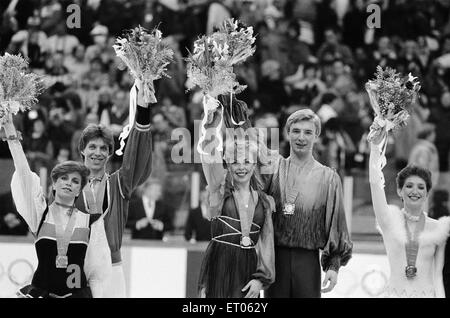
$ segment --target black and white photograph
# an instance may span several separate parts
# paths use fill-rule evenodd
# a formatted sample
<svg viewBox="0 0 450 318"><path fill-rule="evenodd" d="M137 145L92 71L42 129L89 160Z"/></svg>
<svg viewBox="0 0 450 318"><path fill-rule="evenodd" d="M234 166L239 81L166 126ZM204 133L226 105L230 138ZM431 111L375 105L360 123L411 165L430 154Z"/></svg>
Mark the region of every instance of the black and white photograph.
<svg viewBox="0 0 450 318"><path fill-rule="evenodd" d="M0 298L88 298L159 299L168 313L275 313L284 306L277 299L289 299L286 307L298 308L292 299L450 298L450 0L0 0Z"/></svg>

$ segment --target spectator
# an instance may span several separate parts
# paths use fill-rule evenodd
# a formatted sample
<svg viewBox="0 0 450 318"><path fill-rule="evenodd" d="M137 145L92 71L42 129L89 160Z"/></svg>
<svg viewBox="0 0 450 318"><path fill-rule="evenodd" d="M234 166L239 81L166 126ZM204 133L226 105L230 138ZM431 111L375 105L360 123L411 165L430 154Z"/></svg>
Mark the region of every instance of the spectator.
<svg viewBox="0 0 450 318"><path fill-rule="evenodd" d="M364 36L367 29L367 18L366 5L364 0L351 0L349 4L349 8L343 19L343 43L344 43L354 50L358 47L362 47L364 44Z"/></svg>
<svg viewBox="0 0 450 318"><path fill-rule="evenodd" d="M100 58L103 64L103 65L107 65L111 62L110 57L106 54L109 48L107 45L108 43L108 38L109 32L107 27L102 25L97 25L91 30L90 34L94 43L88 47L87 47L85 56L88 62L95 58Z"/></svg>
<svg viewBox="0 0 450 318"><path fill-rule="evenodd" d="M233 0L220 0L218 1L212 1L208 8L207 19L206 30L206 34L211 34L214 30L214 28L218 26L227 19L232 17L231 9L233 5Z"/></svg>
<svg viewBox="0 0 450 318"><path fill-rule="evenodd" d="M325 54L329 54L335 59L341 59L345 64L349 65L353 65L354 61L352 52L349 47L345 45L340 42L340 31L336 28L327 28L325 31L325 41L319 48L317 52L317 56L320 61L324 61Z"/></svg>
<svg viewBox="0 0 450 318"><path fill-rule="evenodd" d="M190 209L187 221L185 228L184 236L186 240L194 243L200 241L207 241L211 240L211 225L207 203L207 192L205 188L200 194L200 204L198 207Z"/></svg>
<svg viewBox="0 0 450 318"><path fill-rule="evenodd" d="M311 52L309 46L305 42L301 40L300 28L300 24L296 21L290 21L288 25L285 39L286 43L287 53L287 57L289 62L289 66L284 73L285 76L293 74L297 69L299 65L304 64L310 61L311 56Z"/></svg>
<svg viewBox="0 0 450 318"><path fill-rule="evenodd" d="M140 194L135 193L134 197L130 201L129 217L127 225L132 231L132 239L149 239L162 240L165 233L171 231L173 227L172 222L173 212L169 206L163 201L163 189L161 183L155 180L150 179L141 186Z"/></svg>
<svg viewBox="0 0 450 318"><path fill-rule="evenodd" d="M50 172L53 162L53 146L48 136L46 126L42 117L37 117L32 123L32 127L31 135L25 136L24 141L24 150L29 162L30 168L31 170L39 175L41 168L45 168Z"/></svg>
<svg viewBox="0 0 450 318"><path fill-rule="evenodd" d="M13 199L10 191L0 195L0 235L21 235L26 236L28 233L28 227L24 219L20 215L17 211Z"/></svg>
<svg viewBox="0 0 450 318"><path fill-rule="evenodd" d="M261 80L259 84L258 83L259 90L257 98L261 106L258 112L264 112L279 113L283 107L288 107L288 96L285 90L281 75L280 63L274 60L266 60L261 66Z"/></svg>
<svg viewBox="0 0 450 318"><path fill-rule="evenodd" d="M65 148L70 149L70 145L75 128L72 122L72 117L70 114L66 104L62 99L57 100L59 101L55 101L56 106L50 110L49 117L49 123L48 134L54 148L54 155L57 156L60 152L60 148Z"/></svg>
<svg viewBox="0 0 450 318"><path fill-rule="evenodd" d="M285 83L288 84L291 90L290 93L290 100L293 104L306 106L310 107L314 100L320 95L325 92L326 88L324 83L320 79L318 76L319 70L317 64L311 63L306 63L295 75L285 78ZM298 76L299 72L303 73L303 76Z"/></svg>
<svg viewBox="0 0 450 318"><path fill-rule="evenodd" d="M85 57L85 49L84 45L80 44L74 50L70 55L66 56L64 65L72 76L77 88L81 87L81 82L83 75L89 71L89 64Z"/></svg>
<svg viewBox="0 0 450 318"><path fill-rule="evenodd" d="M351 70L349 66L344 64L342 60L335 60L333 64L334 77L334 81L333 88L340 96L344 96L350 92L356 90L356 85L353 78L351 74Z"/></svg>
<svg viewBox="0 0 450 318"><path fill-rule="evenodd" d="M412 164L428 169L432 174L432 184L437 186L439 178L439 158L437 149L434 143L436 138L435 127L433 124L425 123L422 128L418 135L418 141L412 149L409 157L408 164Z"/></svg>
<svg viewBox="0 0 450 318"><path fill-rule="evenodd" d="M36 69L40 69L44 68L45 56L46 51L47 47L47 37L45 33L40 30L40 21L39 17L29 17L27 24L27 30L21 30L14 34L11 40L8 51L13 54L19 53L29 60L29 64L30 68Z"/></svg>
<svg viewBox="0 0 450 318"><path fill-rule="evenodd" d="M120 148L119 136L123 129L123 127L127 125L129 120L129 95L127 91L119 89L114 94L111 106L107 106L103 107L100 118L100 124L106 127L109 127L113 135L114 141L114 151ZM122 156L118 156L114 153L110 161L112 168L111 172L115 171L121 166L123 157Z"/></svg>
<svg viewBox="0 0 450 318"><path fill-rule="evenodd" d="M450 118L450 92L446 91L441 96L439 105L432 109L431 117L431 121L436 124L436 140L435 142L439 156L439 166L441 172L447 172L449 169L450 138L450 132L449 128Z"/></svg>
<svg viewBox="0 0 450 318"><path fill-rule="evenodd" d="M397 170L401 170L407 165L411 150L418 140L417 138L418 132L422 130L423 126L427 119L429 115L429 111L416 103L411 105L411 111L409 120L407 126L394 132L394 148L396 167Z"/></svg>
<svg viewBox="0 0 450 318"><path fill-rule="evenodd" d="M61 52L65 55L70 55L76 47L80 44L78 39L75 36L67 34L66 22L64 20L60 22L55 26L55 34L49 37L47 41L48 46L47 51L52 54L56 52Z"/></svg>
<svg viewBox="0 0 450 318"><path fill-rule="evenodd" d="M42 20L41 28L46 34L50 34L57 33L62 31L62 24L65 24L63 9L62 4L57 0L43 0L42 3L39 14ZM59 50L61 48L57 48L53 51Z"/></svg>
<svg viewBox="0 0 450 318"><path fill-rule="evenodd" d="M45 71L48 76L46 78L47 85L53 89L60 91L63 91L73 83L72 77L67 68L64 64L64 56L63 52L59 51L54 53L48 61Z"/></svg>

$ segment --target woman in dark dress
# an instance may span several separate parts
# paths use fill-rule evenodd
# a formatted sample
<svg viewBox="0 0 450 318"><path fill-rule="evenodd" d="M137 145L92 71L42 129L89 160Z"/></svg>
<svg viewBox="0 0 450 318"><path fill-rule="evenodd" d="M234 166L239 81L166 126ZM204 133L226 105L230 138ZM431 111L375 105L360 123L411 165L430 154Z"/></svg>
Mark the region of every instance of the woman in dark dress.
<svg viewBox="0 0 450 318"><path fill-rule="evenodd" d="M257 155L257 144L251 141L240 144L233 142L227 144L224 157L226 164L209 156L203 155L202 160L203 169L208 185L208 207L211 218L211 229L212 239L207 248L201 269L199 284L200 296L210 298L255 298L259 296L261 290L266 289L275 279L274 249L272 215L274 208L274 202L272 198L261 191L261 187L254 173Z"/></svg>
<svg viewBox="0 0 450 318"><path fill-rule="evenodd" d="M104 227L103 216L99 214L92 214L84 213L75 208L74 203L76 198L80 193L87 182L89 171L84 165L78 162L68 161L57 165L51 173L54 200L50 205L46 201L45 196L40 184L40 178L31 171L11 117L8 122L3 125L14 162L15 168L11 183L12 194L17 210L26 222L35 239L35 245L38 262L31 284L20 289L17 294L23 298L81 298L102 297L104 281L108 278L111 272L111 257Z"/></svg>

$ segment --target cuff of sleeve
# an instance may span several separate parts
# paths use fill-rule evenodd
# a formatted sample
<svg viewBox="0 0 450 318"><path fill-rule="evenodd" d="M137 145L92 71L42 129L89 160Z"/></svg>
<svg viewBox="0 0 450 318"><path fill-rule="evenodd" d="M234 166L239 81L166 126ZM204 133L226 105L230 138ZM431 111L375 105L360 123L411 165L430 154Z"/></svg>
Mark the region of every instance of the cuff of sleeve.
<svg viewBox="0 0 450 318"><path fill-rule="evenodd" d="M272 283L273 282L269 279L265 277L260 273L256 273L251 275L252 279L256 279L260 281L262 285L262 287L265 291Z"/></svg>
<svg viewBox="0 0 450 318"><path fill-rule="evenodd" d="M149 129L150 125L150 108L147 108L137 105L136 122L137 126L141 128L149 126L148 127Z"/></svg>
<svg viewBox="0 0 450 318"><path fill-rule="evenodd" d="M337 256L332 258L331 258L326 269L326 271L331 270L338 272L341 265L340 258L341 257Z"/></svg>

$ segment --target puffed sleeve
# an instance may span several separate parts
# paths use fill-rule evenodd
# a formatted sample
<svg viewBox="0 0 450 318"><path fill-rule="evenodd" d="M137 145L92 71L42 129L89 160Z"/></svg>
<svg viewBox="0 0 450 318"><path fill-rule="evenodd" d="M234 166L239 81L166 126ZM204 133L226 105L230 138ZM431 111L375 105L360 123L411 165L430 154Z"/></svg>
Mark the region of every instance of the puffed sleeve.
<svg viewBox="0 0 450 318"><path fill-rule="evenodd" d="M85 258L84 270L94 298L102 298L104 294L106 283L112 273L112 269L111 254L106 235L104 224L103 215L91 225L91 234Z"/></svg>
<svg viewBox="0 0 450 318"><path fill-rule="evenodd" d="M11 192L18 212L24 219L27 223L32 233L35 234L37 230L46 207L46 202L44 193L40 184L40 179L36 174L31 171L20 142L16 141L7 141L14 161L15 171L13 174L11 182Z"/></svg>
<svg viewBox="0 0 450 318"><path fill-rule="evenodd" d="M321 264L324 271L331 269L337 272L341 266L345 266L351 257L353 244L350 239L346 222L343 201L342 183L339 176L334 170L333 172L330 184L328 188L326 211L327 242L323 250L321 260Z"/></svg>
<svg viewBox="0 0 450 318"><path fill-rule="evenodd" d="M272 197L268 197L269 201L270 207L266 209L266 214L265 219L260 235L259 239L256 245L256 250L258 257L257 271L252 276L253 278L261 281L265 290L275 281L275 261L274 238L274 232L272 220L272 214L275 209L275 203Z"/></svg>

